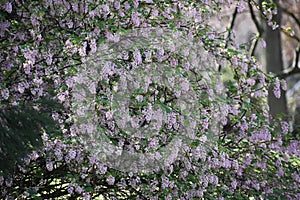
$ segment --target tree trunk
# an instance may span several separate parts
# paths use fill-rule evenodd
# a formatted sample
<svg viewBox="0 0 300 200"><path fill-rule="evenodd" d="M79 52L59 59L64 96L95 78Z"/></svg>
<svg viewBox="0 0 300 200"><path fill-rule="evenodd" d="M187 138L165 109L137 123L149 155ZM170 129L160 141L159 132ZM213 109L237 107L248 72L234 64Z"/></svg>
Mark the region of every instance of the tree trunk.
<svg viewBox="0 0 300 200"><path fill-rule="evenodd" d="M263 38L265 39L266 43L264 64L268 73L271 72L275 74L277 74L281 73L284 69L282 55L280 28L275 29L274 31L271 26L268 26L267 22L264 18L263 20L264 31ZM278 100L274 95L272 86L269 91L268 102L270 109L270 114L273 116L280 114L287 116L288 113L287 106L285 91L281 90L281 96ZM274 20L279 27L280 27L281 19L281 11L279 7L277 10L278 11L277 15L273 15L273 22ZM277 5L279 4L278 0L274 0L273 2ZM264 0L260 0L261 4Z"/></svg>

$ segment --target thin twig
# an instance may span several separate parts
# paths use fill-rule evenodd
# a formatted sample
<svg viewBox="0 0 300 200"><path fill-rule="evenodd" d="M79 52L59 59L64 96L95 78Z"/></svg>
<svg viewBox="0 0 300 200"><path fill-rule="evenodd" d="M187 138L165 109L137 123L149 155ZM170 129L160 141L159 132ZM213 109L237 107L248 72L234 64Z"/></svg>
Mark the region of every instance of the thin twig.
<svg viewBox="0 0 300 200"><path fill-rule="evenodd" d="M281 6L280 6L283 12L286 13L286 14L291 16L299 27L300 27L300 20L297 18L295 14L289 11L287 10L289 9L284 8Z"/></svg>
<svg viewBox="0 0 300 200"><path fill-rule="evenodd" d="M235 7L235 9L232 15L232 20L231 18L230 26L228 28L228 34L226 38L226 41L224 49L226 49L228 46L229 41L231 36L232 30L234 26L237 14L238 14L237 9L237 7ZM221 66L219 63L218 69L219 73L221 70Z"/></svg>
<svg viewBox="0 0 300 200"><path fill-rule="evenodd" d="M300 50L300 45L298 45L297 49L295 51L294 56L294 60L292 66L293 67L291 67L286 70L281 74L277 75L281 78L285 78L292 75L300 73L300 69L298 65L299 64Z"/></svg>
<svg viewBox="0 0 300 200"><path fill-rule="evenodd" d="M254 55L255 51L256 48L258 43L259 37L255 37L253 41L252 42L249 52L250 56L252 57Z"/></svg>
<svg viewBox="0 0 300 200"><path fill-rule="evenodd" d="M263 30L255 15L251 2L251 0L248 0L248 4L250 12L251 18L253 21L259 34L260 37L263 33Z"/></svg>

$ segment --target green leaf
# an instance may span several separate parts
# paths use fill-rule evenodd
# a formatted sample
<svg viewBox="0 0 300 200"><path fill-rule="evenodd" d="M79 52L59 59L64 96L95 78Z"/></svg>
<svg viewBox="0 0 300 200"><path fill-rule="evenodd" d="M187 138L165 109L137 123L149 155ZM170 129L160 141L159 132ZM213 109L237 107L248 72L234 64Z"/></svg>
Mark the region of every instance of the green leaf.
<svg viewBox="0 0 300 200"><path fill-rule="evenodd" d="M87 192L92 192L93 190L94 189L90 186L87 187L86 186L84 190Z"/></svg>
<svg viewBox="0 0 300 200"><path fill-rule="evenodd" d="M155 102L160 105L163 110L168 113L172 112L172 109L170 107L159 101Z"/></svg>

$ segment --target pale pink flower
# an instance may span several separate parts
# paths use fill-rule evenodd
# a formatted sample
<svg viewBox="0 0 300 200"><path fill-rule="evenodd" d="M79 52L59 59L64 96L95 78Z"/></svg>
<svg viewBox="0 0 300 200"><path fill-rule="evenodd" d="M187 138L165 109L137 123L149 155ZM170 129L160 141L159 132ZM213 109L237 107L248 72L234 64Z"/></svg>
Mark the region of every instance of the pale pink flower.
<svg viewBox="0 0 300 200"><path fill-rule="evenodd" d="M280 177L284 176L285 173L284 172L282 168L280 167L279 166L278 171L276 175L276 176Z"/></svg>
<svg viewBox="0 0 300 200"><path fill-rule="evenodd" d="M26 63L23 63L23 66L25 74L29 75L31 72L31 68L32 66L30 62Z"/></svg>
<svg viewBox="0 0 300 200"><path fill-rule="evenodd" d="M82 44L84 45L79 48L79 52L80 56L84 57L85 55L86 57L86 51L87 43L85 42Z"/></svg>
<svg viewBox="0 0 300 200"><path fill-rule="evenodd" d="M163 176L162 179L162 189L164 189L168 187L169 185L169 179L167 177Z"/></svg>
<svg viewBox="0 0 300 200"><path fill-rule="evenodd" d="M139 65L142 63L142 58L141 54L139 50L135 50L133 53L134 60L138 66Z"/></svg>
<svg viewBox="0 0 300 200"><path fill-rule="evenodd" d="M112 120L113 118L113 113L115 112L111 111L107 111L105 114L107 120Z"/></svg>
<svg viewBox="0 0 300 200"><path fill-rule="evenodd" d="M102 5L102 9L105 14L106 12L106 14L110 12L110 9L108 5L107 4L103 4L105 5Z"/></svg>
<svg viewBox="0 0 300 200"><path fill-rule="evenodd" d="M23 83L19 83L18 86L17 90L18 88L18 90L21 94L24 93L25 89L24 84Z"/></svg>
<svg viewBox="0 0 300 200"><path fill-rule="evenodd" d="M75 189L75 193L76 191L79 195L80 194L83 192L82 186L81 188L79 185L76 185Z"/></svg>
<svg viewBox="0 0 300 200"><path fill-rule="evenodd" d="M246 9L247 7L247 3L244 1L239 1L237 4L237 10L239 13Z"/></svg>
<svg viewBox="0 0 300 200"><path fill-rule="evenodd" d="M235 178L231 183L231 186L234 188L232 189L236 189L237 185L237 182Z"/></svg>
<svg viewBox="0 0 300 200"><path fill-rule="evenodd" d="M284 121L280 123L281 125L282 132L283 134L287 134L289 131L289 126L288 122Z"/></svg>
<svg viewBox="0 0 300 200"><path fill-rule="evenodd" d="M295 171L292 175L292 177L296 182L300 183L300 178L299 173L298 175Z"/></svg>
<svg viewBox="0 0 300 200"><path fill-rule="evenodd" d="M83 195L83 200L90 200L91 199L91 195L86 193Z"/></svg>
<svg viewBox="0 0 300 200"><path fill-rule="evenodd" d="M61 150L59 149L55 149L55 152L54 153L58 161L61 161L63 158L63 154Z"/></svg>
<svg viewBox="0 0 300 200"><path fill-rule="evenodd" d="M106 182L109 184L107 185L113 185L115 182L115 177L111 175L110 175L106 178Z"/></svg>
<svg viewBox="0 0 300 200"><path fill-rule="evenodd" d="M283 79L281 82L281 86L282 90L286 91L287 89L287 84L286 80Z"/></svg>
<svg viewBox="0 0 300 200"><path fill-rule="evenodd" d="M114 4L114 8L117 10L121 9L120 8L120 2L119 1L115 1Z"/></svg>
<svg viewBox="0 0 300 200"><path fill-rule="evenodd" d="M281 95L280 86L280 82L277 76L275 79L274 87L273 90L275 97L279 99Z"/></svg>
<svg viewBox="0 0 300 200"><path fill-rule="evenodd" d="M10 22L8 21L4 21L6 22L0 22L0 37L4 37L4 34L7 28L8 29L10 26Z"/></svg>
<svg viewBox="0 0 300 200"><path fill-rule="evenodd" d="M7 187L11 187L13 184L13 179L11 178L6 178L5 183Z"/></svg>
<svg viewBox="0 0 300 200"><path fill-rule="evenodd" d="M7 100L9 96L9 90L6 88L1 90L1 94L3 98L3 99Z"/></svg>
<svg viewBox="0 0 300 200"><path fill-rule="evenodd" d="M250 119L252 120L250 121L255 121L257 118L256 114L251 114Z"/></svg>
<svg viewBox="0 0 300 200"><path fill-rule="evenodd" d="M156 9L153 9L152 11L152 15L153 17L157 17L159 13L160 12Z"/></svg>
<svg viewBox="0 0 300 200"><path fill-rule="evenodd" d="M131 19L133 23L135 26L139 26L141 22L139 15L139 13L137 12L133 12L131 15Z"/></svg>
<svg viewBox="0 0 300 200"><path fill-rule="evenodd" d="M6 2L8 3L4 4L3 9L9 13L13 12L12 11L12 3L10 2Z"/></svg>
<svg viewBox="0 0 300 200"><path fill-rule="evenodd" d="M133 0L134 6L136 8L138 8L139 4L139 0Z"/></svg>
<svg viewBox="0 0 300 200"><path fill-rule="evenodd" d="M92 39L90 43L91 51L91 53L95 53L97 50L97 44L95 39Z"/></svg>
<svg viewBox="0 0 300 200"><path fill-rule="evenodd" d="M124 6L125 10L129 10L131 8L130 4L126 1L124 4Z"/></svg>
<svg viewBox="0 0 300 200"><path fill-rule="evenodd" d="M263 48L266 48L266 41L265 40L261 38L261 44Z"/></svg>
<svg viewBox="0 0 300 200"><path fill-rule="evenodd" d="M247 78L247 84L251 85L249 86L254 86L255 84L255 80L253 78L249 78L248 80Z"/></svg>
<svg viewBox="0 0 300 200"><path fill-rule="evenodd" d="M52 171L53 170L53 166L54 162L52 161L47 161L46 163L46 167L48 171Z"/></svg>

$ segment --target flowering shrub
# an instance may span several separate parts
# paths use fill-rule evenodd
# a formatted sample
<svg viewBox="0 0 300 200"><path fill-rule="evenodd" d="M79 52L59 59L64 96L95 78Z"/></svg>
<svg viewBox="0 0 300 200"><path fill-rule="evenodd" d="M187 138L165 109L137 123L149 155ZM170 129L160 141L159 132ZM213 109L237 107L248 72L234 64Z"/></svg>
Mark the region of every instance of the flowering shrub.
<svg viewBox="0 0 300 200"><path fill-rule="evenodd" d="M232 39L208 25L212 15L217 16L223 7L233 4L233 1L178 1L135 0L125 1L68 1L62 0L28 1L17 0L1 4L0 36L1 46L0 96L1 104L8 108L24 102L37 102L44 97L51 97L60 101L64 108L49 113L59 124L59 135L54 135L42 127L41 132L44 146L37 149L19 163L13 174L0 177L1 197L45 199L56 198L73 198L94 199L101 196L107 199L191 199L195 198L214 199L282 198L299 199L299 150L300 142L292 137L287 123L269 116L267 103L268 87L272 87L276 97L280 97L280 88L286 88L285 83L269 74L265 74L256 60L237 47ZM247 3L243 1L237 1L238 12L242 11ZM228 70L232 76L222 82L222 74Z"/></svg>

